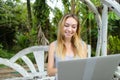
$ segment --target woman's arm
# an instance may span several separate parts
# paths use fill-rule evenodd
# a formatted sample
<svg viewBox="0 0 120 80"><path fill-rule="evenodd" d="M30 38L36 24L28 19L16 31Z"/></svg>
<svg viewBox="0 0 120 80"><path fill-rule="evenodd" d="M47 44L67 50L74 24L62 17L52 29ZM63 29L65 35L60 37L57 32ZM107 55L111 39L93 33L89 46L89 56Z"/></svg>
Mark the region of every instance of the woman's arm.
<svg viewBox="0 0 120 80"><path fill-rule="evenodd" d="M52 42L49 47L48 55L48 59L47 72L49 76L55 76L55 75L57 72L57 70L54 66L55 63L54 58L55 46L55 42Z"/></svg>

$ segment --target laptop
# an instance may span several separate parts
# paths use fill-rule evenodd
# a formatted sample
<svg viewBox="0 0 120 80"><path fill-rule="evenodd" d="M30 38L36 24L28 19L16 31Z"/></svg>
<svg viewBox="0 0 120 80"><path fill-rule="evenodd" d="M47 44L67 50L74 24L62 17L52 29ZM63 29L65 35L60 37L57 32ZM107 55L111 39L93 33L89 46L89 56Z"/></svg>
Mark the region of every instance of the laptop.
<svg viewBox="0 0 120 80"><path fill-rule="evenodd" d="M97 57L93 57L85 59L78 59L66 61L60 61L58 64L58 68L57 79L60 80L113 80L114 73L117 68L117 67L120 62L120 54L114 54L116 55L101 56Z"/></svg>

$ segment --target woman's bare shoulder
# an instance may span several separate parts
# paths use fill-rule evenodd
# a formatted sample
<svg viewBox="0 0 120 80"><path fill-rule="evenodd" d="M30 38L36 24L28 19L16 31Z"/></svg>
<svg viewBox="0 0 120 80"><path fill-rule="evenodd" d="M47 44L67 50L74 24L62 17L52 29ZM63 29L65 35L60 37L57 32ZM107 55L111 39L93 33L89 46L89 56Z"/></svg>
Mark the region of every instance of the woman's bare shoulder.
<svg viewBox="0 0 120 80"><path fill-rule="evenodd" d="M56 43L56 41L52 41L54 42L51 42L49 46L51 47L55 47Z"/></svg>
<svg viewBox="0 0 120 80"><path fill-rule="evenodd" d="M56 42L54 41L50 43L49 48L49 52L48 50L50 56L51 54L53 57L55 50L55 46Z"/></svg>
<svg viewBox="0 0 120 80"><path fill-rule="evenodd" d="M54 41L50 43L49 48L51 50L55 50L56 45L56 41Z"/></svg>

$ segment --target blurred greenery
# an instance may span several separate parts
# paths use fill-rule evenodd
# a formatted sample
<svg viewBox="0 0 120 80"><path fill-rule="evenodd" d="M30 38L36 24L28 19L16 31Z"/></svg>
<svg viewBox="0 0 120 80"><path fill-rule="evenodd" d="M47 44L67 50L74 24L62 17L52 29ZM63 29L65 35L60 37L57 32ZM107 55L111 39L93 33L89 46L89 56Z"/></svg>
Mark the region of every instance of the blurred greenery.
<svg viewBox="0 0 120 80"><path fill-rule="evenodd" d="M120 51L120 38L119 40L118 36L109 36L108 41L109 45L108 43L108 51L113 54L118 54Z"/></svg>

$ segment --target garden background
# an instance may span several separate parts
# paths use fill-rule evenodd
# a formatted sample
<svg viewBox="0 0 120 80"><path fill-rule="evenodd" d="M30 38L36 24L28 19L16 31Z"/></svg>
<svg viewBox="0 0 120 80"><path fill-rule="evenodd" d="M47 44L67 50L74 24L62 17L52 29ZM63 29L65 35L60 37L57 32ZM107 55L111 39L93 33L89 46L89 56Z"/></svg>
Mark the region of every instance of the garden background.
<svg viewBox="0 0 120 80"><path fill-rule="evenodd" d="M97 43L98 29L95 17L95 15L91 10L91 9L87 7L85 3L84 3L79 0L61 0L61 1L63 5L61 5L62 9L62 11L59 7L55 7L58 5L56 4L54 8L47 4L48 0L35 0L35 2L29 1L31 0L26 0L26 2L22 2L22 0L0 0L0 57L5 58L10 58L14 55L19 51L27 47L28 47L36 45L49 45L49 43L57 39L56 33L57 34L58 23L60 19L64 14L69 13L74 13L79 16L82 30L81 31L81 36L82 38L86 43L91 45L92 52L92 56L96 55L95 54L96 47ZM108 27L107 40L107 54L116 54L120 52L120 17L118 17L109 7L108 12ZM101 4L100 0L91 0L94 4L98 10L101 15L103 5ZM49 0L49 2L54 3L55 0ZM119 3L120 3L120 0L115 0ZM60 0L56 0L57 2ZM50 15L52 14L53 16Z"/></svg>

